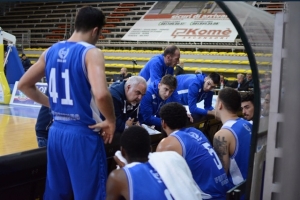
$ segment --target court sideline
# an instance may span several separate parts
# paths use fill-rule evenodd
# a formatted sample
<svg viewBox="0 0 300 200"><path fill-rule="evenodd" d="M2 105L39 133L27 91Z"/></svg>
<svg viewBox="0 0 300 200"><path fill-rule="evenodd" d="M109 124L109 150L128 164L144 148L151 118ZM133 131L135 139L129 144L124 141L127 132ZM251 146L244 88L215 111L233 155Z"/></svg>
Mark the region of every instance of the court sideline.
<svg viewBox="0 0 300 200"><path fill-rule="evenodd" d="M38 148L36 140L35 131L35 125L37 116L40 108L24 106L6 105L0 105L0 156L24 151L33 149Z"/></svg>

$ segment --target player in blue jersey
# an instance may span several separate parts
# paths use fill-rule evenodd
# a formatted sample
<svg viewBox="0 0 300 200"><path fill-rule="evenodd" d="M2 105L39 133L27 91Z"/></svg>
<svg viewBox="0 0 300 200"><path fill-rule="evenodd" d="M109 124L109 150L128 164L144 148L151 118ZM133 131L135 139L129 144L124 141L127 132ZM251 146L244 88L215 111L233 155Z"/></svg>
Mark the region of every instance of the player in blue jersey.
<svg viewBox="0 0 300 200"><path fill-rule="evenodd" d="M218 118L220 118L223 124L220 130L215 134L213 144L214 148L218 155L223 165L228 177L230 184L230 188L234 187L246 179L247 179L248 165L249 156L250 150L251 136L252 124L248 121L237 116L237 113L240 109L241 101L241 97L239 93L235 89L231 88L226 88L219 91L215 108L217 113Z"/></svg>
<svg viewBox="0 0 300 200"><path fill-rule="evenodd" d="M176 76L178 82L178 86L176 90L179 96L181 104L190 106L188 107L192 115L196 114L201 115L214 115L214 113L212 105L212 101L214 93L212 90L220 83L220 75L216 73L212 73L207 76L203 74L188 74ZM204 109L197 107L197 103L202 101L204 99Z"/></svg>
<svg viewBox="0 0 300 200"><path fill-rule="evenodd" d="M151 149L150 144L150 137L148 133L144 128L137 126L131 126L123 132L120 140L121 146L121 154L126 160L128 164L124 166L124 163L120 163L118 159L115 161L123 167L122 169L117 169L111 172L108 178L107 185L107 200L116 200L124 198L137 200L142 199L154 199L165 200L182 199L182 195L188 199L201 199L201 194L197 185L193 180L189 169L184 159L177 154L172 152L156 153L151 154L147 159ZM166 168L172 168L165 172ZM178 183L174 183L171 181L178 181ZM159 173L162 171L166 173ZM178 184L180 188L178 191ZM180 181L184 184L179 183Z"/></svg>
<svg viewBox="0 0 300 200"><path fill-rule="evenodd" d="M159 144L156 151L174 151L182 155L185 159L192 173L194 179L203 192L202 197L204 199L226 199L226 192L228 188L228 180L224 169L221 162L204 134L196 128L185 128L187 123L186 111L185 107L178 103L172 102L163 106L160 111L160 116L162 120L162 128L167 133L168 137L162 140Z"/></svg>
<svg viewBox="0 0 300 200"><path fill-rule="evenodd" d="M165 49L163 54L157 55L151 58L145 65L141 70L139 74L140 76L144 77L148 84L152 83L154 81L159 79L160 80L164 75L169 74L173 75L174 73L174 68L179 62L180 56L180 52L179 48L174 45L170 46L169 46Z"/></svg>
<svg viewBox="0 0 300 200"><path fill-rule="evenodd" d="M168 102L179 102L177 93L174 93L175 88L176 90L177 85L177 81L175 77L171 75L165 75L161 80L157 80L148 85L146 94L145 95L141 101L140 105L139 120L141 124L145 124L150 126L154 125L157 130L161 130L161 120L159 116L159 112L161 107Z"/></svg>
<svg viewBox="0 0 300 200"><path fill-rule="evenodd" d="M101 30L105 23L105 17L99 9L91 7L83 7L78 12L75 21L75 31L68 40L59 42L53 45L44 52L39 59L23 76L18 85L18 89L25 93L31 99L41 104L51 108L54 121L49 131L47 154L47 175L44 199L69 199L73 192L74 199L105 199L105 185L107 178L106 153L105 154L104 143L111 142L115 128L115 118L111 95L108 90L105 76L104 55L99 49L94 46L98 40ZM36 88L35 83L42 79L46 75L48 85L49 98ZM93 126L100 121L100 112L104 115L106 120L101 122L101 132Z"/></svg>

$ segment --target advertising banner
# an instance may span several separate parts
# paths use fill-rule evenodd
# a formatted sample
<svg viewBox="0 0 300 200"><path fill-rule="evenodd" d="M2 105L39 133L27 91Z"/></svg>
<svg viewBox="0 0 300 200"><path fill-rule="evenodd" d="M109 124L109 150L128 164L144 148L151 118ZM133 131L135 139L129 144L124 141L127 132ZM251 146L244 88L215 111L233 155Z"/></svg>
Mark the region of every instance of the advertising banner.
<svg viewBox="0 0 300 200"><path fill-rule="evenodd" d="M238 34L235 28L231 22L225 14L214 13L216 14L146 14L138 21L134 25L124 36L121 40L142 41L166 41L189 42L234 42Z"/></svg>
<svg viewBox="0 0 300 200"><path fill-rule="evenodd" d="M16 81L12 94L11 101L10 99L10 104L14 105L18 105L34 107L40 107L41 105L35 102L29 98L19 90L17 89L18 81ZM39 90L45 94L45 93L47 89L47 83L40 83L40 82L36 84L36 85Z"/></svg>

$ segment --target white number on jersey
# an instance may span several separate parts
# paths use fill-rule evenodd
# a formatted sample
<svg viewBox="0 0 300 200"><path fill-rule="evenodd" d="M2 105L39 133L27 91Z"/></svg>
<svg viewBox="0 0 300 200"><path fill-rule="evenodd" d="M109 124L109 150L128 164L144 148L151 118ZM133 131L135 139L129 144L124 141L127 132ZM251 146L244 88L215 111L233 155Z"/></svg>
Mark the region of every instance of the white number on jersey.
<svg viewBox="0 0 300 200"><path fill-rule="evenodd" d="M214 159L213 159L216 165L219 170L222 169L222 164L219 159L219 158L216 153L210 145L210 144L206 142L207 143L204 143L202 144L204 148L206 148L208 151L210 155L214 157Z"/></svg>
<svg viewBox="0 0 300 200"><path fill-rule="evenodd" d="M69 71L67 68L64 73L63 71L61 75L61 76L64 80L65 86L65 98L63 99L61 99L61 104L64 105L73 105L73 101L70 97L70 86L69 75ZM58 95L56 88L56 78L55 73L56 75L56 70L55 68L51 68L49 82L49 95L52 99L53 103L57 103Z"/></svg>
<svg viewBox="0 0 300 200"><path fill-rule="evenodd" d="M164 192L165 196L167 200L173 200L172 196L171 195L171 194L168 189L165 189Z"/></svg>

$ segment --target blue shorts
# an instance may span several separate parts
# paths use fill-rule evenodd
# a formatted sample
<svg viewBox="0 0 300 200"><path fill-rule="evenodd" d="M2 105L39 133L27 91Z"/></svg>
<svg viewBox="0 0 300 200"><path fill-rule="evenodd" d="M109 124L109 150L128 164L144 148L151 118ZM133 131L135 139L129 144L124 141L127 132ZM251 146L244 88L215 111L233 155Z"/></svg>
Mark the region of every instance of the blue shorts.
<svg viewBox="0 0 300 200"><path fill-rule="evenodd" d="M103 140L100 135L87 127L79 126L72 126L54 122L49 131L47 155L48 157L46 187L44 197L45 200L50 200L69 199L72 195L72 190L74 195L74 199L82 200L105 199L106 195L107 165L106 167L106 155Z"/></svg>

